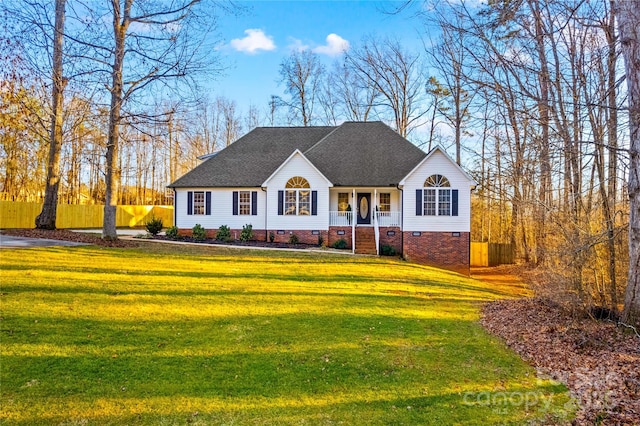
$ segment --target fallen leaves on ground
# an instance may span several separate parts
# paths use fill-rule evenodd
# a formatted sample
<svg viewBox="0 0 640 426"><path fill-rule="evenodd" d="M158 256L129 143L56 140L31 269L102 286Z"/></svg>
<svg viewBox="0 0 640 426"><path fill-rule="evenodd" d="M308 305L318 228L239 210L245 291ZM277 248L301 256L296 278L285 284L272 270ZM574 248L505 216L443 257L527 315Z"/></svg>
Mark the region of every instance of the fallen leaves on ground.
<svg viewBox="0 0 640 426"><path fill-rule="evenodd" d="M2 234L19 237L49 239L76 242L111 247L139 247L139 243L134 241L118 239L116 240L103 240L99 235L59 229L55 230L27 229L3 229Z"/></svg>
<svg viewBox="0 0 640 426"><path fill-rule="evenodd" d="M564 383L580 406L573 424L640 425L640 339L630 330L609 321L597 321L587 317L578 318L567 311L560 305L546 298L526 298L513 300L500 300L484 305L482 324L489 331L505 340L506 344L537 369L539 374Z"/></svg>

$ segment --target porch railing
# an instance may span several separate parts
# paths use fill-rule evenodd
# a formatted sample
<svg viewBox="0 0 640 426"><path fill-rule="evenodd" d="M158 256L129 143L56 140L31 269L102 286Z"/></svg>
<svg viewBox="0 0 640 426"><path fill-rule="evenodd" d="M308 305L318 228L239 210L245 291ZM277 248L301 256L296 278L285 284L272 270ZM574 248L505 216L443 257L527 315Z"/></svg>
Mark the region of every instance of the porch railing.
<svg viewBox="0 0 640 426"><path fill-rule="evenodd" d="M381 227L401 227L401 216L399 211L395 211L385 212L377 211L376 213L378 225Z"/></svg>
<svg viewBox="0 0 640 426"><path fill-rule="evenodd" d="M351 211L330 211L330 226L351 226L352 224L353 216Z"/></svg>

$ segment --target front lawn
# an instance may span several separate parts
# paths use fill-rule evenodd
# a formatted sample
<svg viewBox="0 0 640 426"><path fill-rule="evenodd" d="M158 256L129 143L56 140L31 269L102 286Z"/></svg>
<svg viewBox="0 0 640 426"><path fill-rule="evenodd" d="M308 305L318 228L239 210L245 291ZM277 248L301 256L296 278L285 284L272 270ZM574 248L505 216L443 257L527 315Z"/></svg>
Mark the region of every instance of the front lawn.
<svg viewBox="0 0 640 426"><path fill-rule="evenodd" d="M480 302L525 294L526 290L506 285L492 288L461 276L405 262L374 258L168 246L150 243L144 250L90 247L0 251L1 314L0 419L3 424L353 424L517 424L565 420L571 413L564 409L568 399L563 386L536 378L534 371L477 323Z"/></svg>

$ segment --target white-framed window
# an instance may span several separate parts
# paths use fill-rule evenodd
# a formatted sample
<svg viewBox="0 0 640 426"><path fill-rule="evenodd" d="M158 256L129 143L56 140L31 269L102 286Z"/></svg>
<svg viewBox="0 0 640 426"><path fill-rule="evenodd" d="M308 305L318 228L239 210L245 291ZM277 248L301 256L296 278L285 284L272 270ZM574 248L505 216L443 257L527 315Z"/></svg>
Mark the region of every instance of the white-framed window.
<svg viewBox="0 0 640 426"><path fill-rule="evenodd" d="M379 196L379 211L382 212L390 212L391 210L391 198L390 193L380 193Z"/></svg>
<svg viewBox="0 0 640 426"><path fill-rule="evenodd" d="M238 215L251 215L251 191L238 191Z"/></svg>
<svg viewBox="0 0 640 426"><path fill-rule="evenodd" d="M205 209L205 192L203 191L194 191L193 194L193 215L205 215L206 210Z"/></svg>
<svg viewBox="0 0 640 426"><path fill-rule="evenodd" d="M436 215L437 197L437 190L435 189L426 188L424 191L424 195L423 200L424 204L423 209L423 214L428 216L431 215Z"/></svg>
<svg viewBox="0 0 640 426"><path fill-rule="evenodd" d="M311 215L311 194L309 182L305 178L298 176L289 179L285 186L284 203L284 215L299 215L304 216Z"/></svg>
<svg viewBox="0 0 640 426"><path fill-rule="evenodd" d="M451 189L440 188L438 191L438 216L451 216Z"/></svg>
<svg viewBox="0 0 640 426"><path fill-rule="evenodd" d="M428 216L452 216L452 200L450 184L449 180L445 177L439 174L435 174L428 177L424 183L423 198L423 215Z"/></svg>
<svg viewBox="0 0 640 426"><path fill-rule="evenodd" d="M349 193L338 193L338 211L341 212L345 212L348 210L349 202Z"/></svg>

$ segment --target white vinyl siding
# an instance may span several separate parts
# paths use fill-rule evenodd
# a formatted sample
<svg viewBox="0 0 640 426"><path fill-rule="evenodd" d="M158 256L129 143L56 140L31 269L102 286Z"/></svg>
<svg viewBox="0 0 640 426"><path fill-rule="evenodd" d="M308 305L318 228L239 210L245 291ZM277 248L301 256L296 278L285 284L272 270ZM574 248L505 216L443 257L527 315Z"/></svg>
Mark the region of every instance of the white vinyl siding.
<svg viewBox="0 0 640 426"><path fill-rule="evenodd" d="M190 229L196 224L200 224L206 229L217 229L222 225L228 226L232 229L240 229L247 224L251 224L254 230L263 230L265 218L264 213L266 210L266 193L259 188L207 188L203 190L202 188L186 189L176 189L176 196L174 201L176 220L176 227L183 229ZM202 192L211 191L211 215L187 215L187 191ZM233 191L241 192L246 191L250 194L253 191L257 192L257 215L233 215Z"/></svg>
<svg viewBox="0 0 640 426"><path fill-rule="evenodd" d="M439 151L434 151L432 155L406 178L403 187L403 231L464 232L470 232L470 195L473 182L468 179L451 160ZM439 174L446 177L450 183L448 194L444 192L439 194L443 188L438 191L429 192L430 188L424 188L425 181L428 177L435 174ZM416 193L417 189L424 190L423 194L427 195L422 201L424 210L421 216L416 215ZM458 190L458 216L451 216L451 190ZM425 213L439 213L433 215Z"/></svg>
<svg viewBox="0 0 640 426"><path fill-rule="evenodd" d="M267 201L268 228L272 230L327 230L329 225L329 185L326 179L300 154L295 154L268 180ZM308 191L308 196L302 196L296 199L296 214L285 214L287 210L293 208L293 197L288 198L286 191L293 188L286 188L287 181L296 176L302 177L308 181L310 188L296 190ZM317 191L317 215L311 215L311 191ZM284 191L284 210L282 215L278 215L278 191ZM299 202L302 197L302 203Z"/></svg>

